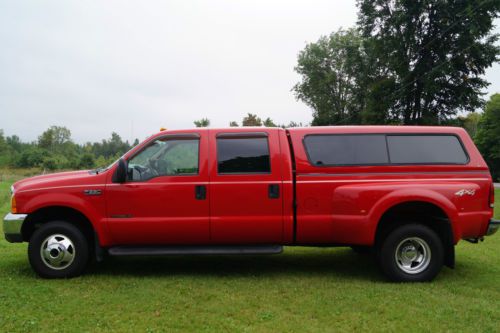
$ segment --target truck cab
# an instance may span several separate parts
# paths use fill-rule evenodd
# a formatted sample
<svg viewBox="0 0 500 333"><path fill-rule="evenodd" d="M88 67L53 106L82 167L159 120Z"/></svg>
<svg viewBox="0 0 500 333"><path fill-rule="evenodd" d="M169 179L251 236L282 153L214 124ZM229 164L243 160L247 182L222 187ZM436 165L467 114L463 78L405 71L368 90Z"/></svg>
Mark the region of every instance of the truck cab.
<svg viewBox="0 0 500 333"><path fill-rule="evenodd" d="M285 131L281 129L266 129L259 128L244 130L213 130L201 129L189 131L167 131L150 140L146 144L126 155L127 169L123 179L113 180L114 173L110 172L106 180L106 194L107 208L105 221L113 244L280 244L284 242L284 197L291 203L291 160ZM283 188L283 182L288 182L287 189Z"/></svg>
<svg viewBox="0 0 500 333"><path fill-rule="evenodd" d="M494 188L488 168L471 139L463 129L450 127L340 126L283 129L257 127L161 131L135 147L107 168L39 176L19 181L12 187L12 210L4 219L5 238L12 242L27 241L30 264L40 276L49 278L70 277L82 274L91 258L102 260L104 252L114 256L139 255L214 254L278 254L286 246L351 246L355 251L374 252L382 270L393 281L428 281L435 277L443 265L454 266L454 246L462 239L477 242L498 229L499 221L493 219Z"/></svg>

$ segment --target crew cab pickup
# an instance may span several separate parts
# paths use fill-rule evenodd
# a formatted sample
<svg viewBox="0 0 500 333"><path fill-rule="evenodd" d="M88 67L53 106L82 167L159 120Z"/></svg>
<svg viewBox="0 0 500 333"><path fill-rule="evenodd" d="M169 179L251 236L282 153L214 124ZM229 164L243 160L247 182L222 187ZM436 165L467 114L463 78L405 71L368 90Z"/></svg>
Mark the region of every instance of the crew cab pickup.
<svg viewBox="0 0 500 333"><path fill-rule="evenodd" d="M284 128L251 128L168 130L159 132L132 149L106 169L58 173L29 178L13 184L11 212L4 218L3 227L6 239L11 242L28 242L29 263L39 275L46 278L73 277L82 274L90 261L100 261L106 253L112 256L141 255L230 254L277 254L286 246L343 246L374 253L383 273L392 281L427 281L433 279L444 265L454 267L454 246L462 239L477 242L498 229L500 221L493 219L494 191L492 179L487 166L468 134L462 128L442 127L363 126Z"/></svg>

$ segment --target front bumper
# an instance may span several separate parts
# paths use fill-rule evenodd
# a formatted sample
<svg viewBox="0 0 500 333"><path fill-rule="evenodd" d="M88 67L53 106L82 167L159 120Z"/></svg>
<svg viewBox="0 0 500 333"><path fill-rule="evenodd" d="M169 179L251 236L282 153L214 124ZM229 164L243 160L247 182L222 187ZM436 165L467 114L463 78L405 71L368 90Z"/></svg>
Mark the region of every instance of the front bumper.
<svg viewBox="0 0 500 333"><path fill-rule="evenodd" d="M488 236L492 235L496 233L500 227L500 220L491 219L488 225L488 227L486 235Z"/></svg>
<svg viewBox="0 0 500 333"><path fill-rule="evenodd" d="M27 216L27 214L16 214L8 213L3 220L3 229L6 241L13 243L23 241L21 230L23 223Z"/></svg>

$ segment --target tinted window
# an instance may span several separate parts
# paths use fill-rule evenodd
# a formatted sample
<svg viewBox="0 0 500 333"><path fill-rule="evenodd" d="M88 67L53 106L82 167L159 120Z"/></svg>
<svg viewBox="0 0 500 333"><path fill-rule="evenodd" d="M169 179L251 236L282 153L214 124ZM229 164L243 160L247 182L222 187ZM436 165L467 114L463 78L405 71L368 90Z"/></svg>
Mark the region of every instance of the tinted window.
<svg viewBox="0 0 500 333"><path fill-rule="evenodd" d="M270 173L270 165L269 150L267 138L217 138L217 148L218 170L219 173Z"/></svg>
<svg viewBox="0 0 500 333"><path fill-rule="evenodd" d="M128 179L135 181L143 181L160 176L191 175L198 173L199 151L199 139L171 139L167 140L157 139L128 161Z"/></svg>
<svg viewBox="0 0 500 333"><path fill-rule="evenodd" d="M456 136L450 135L387 135L390 158L392 163L413 164L462 164L466 163L468 159L461 144Z"/></svg>
<svg viewBox="0 0 500 333"><path fill-rule="evenodd" d="M310 163L317 166L338 165L359 165L382 164L388 163L387 149L386 146L385 135L307 135L304 140Z"/></svg>

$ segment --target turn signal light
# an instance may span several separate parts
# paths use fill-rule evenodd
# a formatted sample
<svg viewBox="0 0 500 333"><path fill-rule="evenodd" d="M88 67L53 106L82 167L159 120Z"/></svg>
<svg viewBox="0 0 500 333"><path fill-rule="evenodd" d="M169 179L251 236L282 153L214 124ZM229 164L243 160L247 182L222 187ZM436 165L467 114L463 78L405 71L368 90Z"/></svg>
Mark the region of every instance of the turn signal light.
<svg viewBox="0 0 500 333"><path fill-rule="evenodd" d="M11 213L15 214L17 213L17 209L16 200L14 195L12 195L11 198Z"/></svg>

